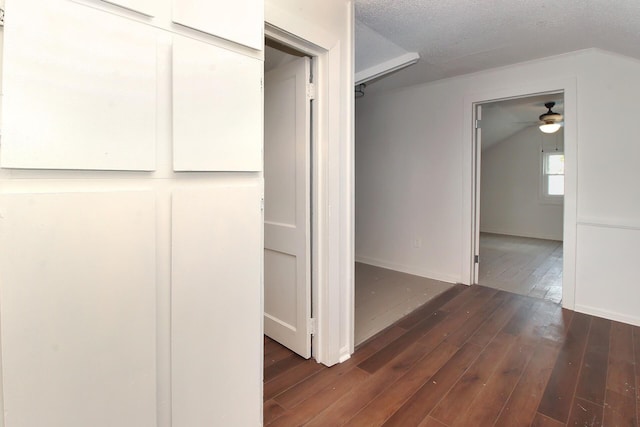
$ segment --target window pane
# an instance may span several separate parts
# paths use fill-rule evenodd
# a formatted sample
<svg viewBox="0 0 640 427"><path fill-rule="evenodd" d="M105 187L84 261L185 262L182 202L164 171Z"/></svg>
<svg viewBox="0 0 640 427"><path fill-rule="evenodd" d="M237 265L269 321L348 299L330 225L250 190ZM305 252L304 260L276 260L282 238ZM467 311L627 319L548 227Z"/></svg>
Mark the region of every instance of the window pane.
<svg viewBox="0 0 640 427"><path fill-rule="evenodd" d="M547 156L546 169L546 173L549 174L560 174L560 175L564 174L564 154L550 154Z"/></svg>
<svg viewBox="0 0 640 427"><path fill-rule="evenodd" d="M547 177L548 179L548 195L554 195L560 196L564 195L564 175L551 175Z"/></svg>

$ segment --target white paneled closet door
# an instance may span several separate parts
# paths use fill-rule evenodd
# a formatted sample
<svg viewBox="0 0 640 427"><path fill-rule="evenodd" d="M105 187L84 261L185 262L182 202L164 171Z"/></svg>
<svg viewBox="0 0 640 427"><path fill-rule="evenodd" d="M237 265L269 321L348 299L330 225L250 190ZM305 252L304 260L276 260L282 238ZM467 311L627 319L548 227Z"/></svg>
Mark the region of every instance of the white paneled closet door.
<svg viewBox="0 0 640 427"><path fill-rule="evenodd" d="M310 77L310 59L305 56L265 74L265 204L264 281L265 303L264 322L265 334L306 358L311 357L311 274L310 179L311 125L310 102L307 89Z"/></svg>

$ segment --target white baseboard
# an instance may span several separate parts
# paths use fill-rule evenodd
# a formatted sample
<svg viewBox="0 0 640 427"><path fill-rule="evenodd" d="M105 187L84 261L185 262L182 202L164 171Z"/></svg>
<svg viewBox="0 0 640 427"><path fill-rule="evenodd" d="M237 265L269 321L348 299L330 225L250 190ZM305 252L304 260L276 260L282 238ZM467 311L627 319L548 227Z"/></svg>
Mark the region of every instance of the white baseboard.
<svg viewBox="0 0 640 427"><path fill-rule="evenodd" d="M341 354L341 355L339 358L338 363L342 363L346 361L351 358L351 355L348 349L342 349Z"/></svg>
<svg viewBox="0 0 640 427"><path fill-rule="evenodd" d="M631 316L619 313L606 310L599 309L594 307L576 304L575 311L582 313L620 322L637 326L640 326L640 317L635 316Z"/></svg>
<svg viewBox="0 0 640 427"><path fill-rule="evenodd" d="M558 241L562 241L564 237L559 236L542 233L543 234L537 234L522 232L517 232L500 229L495 229L482 227L480 230L481 233L487 233L505 235L511 236L532 238L550 240Z"/></svg>
<svg viewBox="0 0 640 427"><path fill-rule="evenodd" d="M459 283L463 281L458 277L456 277L427 270L420 267L401 264L377 259L358 255L355 255L355 261L357 262L374 266L393 270L422 277L449 283Z"/></svg>

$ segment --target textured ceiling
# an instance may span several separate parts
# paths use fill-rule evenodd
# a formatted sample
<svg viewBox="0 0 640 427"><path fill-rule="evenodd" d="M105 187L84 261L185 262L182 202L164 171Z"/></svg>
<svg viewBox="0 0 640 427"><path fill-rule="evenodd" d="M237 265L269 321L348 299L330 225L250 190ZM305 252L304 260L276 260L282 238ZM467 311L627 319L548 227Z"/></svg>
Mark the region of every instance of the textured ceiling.
<svg viewBox="0 0 640 427"><path fill-rule="evenodd" d="M355 54L355 67L356 71L366 69L374 66L380 63L407 53L407 51L398 46L393 42L367 27L367 26L356 20L355 25L355 42L357 47Z"/></svg>
<svg viewBox="0 0 640 427"><path fill-rule="evenodd" d="M376 90L427 82L586 48L600 48L640 59L640 0L634 0L444 0L440 1L422 0L355 0L355 14L357 20L403 49L420 53L419 63L375 82ZM358 49L372 49L371 44L356 43L356 55L369 56Z"/></svg>

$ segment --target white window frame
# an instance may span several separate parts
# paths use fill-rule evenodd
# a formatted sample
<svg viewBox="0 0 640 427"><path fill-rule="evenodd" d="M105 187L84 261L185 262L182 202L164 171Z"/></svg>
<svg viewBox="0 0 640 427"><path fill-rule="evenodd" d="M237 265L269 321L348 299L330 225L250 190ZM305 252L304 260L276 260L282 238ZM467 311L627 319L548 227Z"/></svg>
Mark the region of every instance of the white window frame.
<svg viewBox="0 0 640 427"><path fill-rule="evenodd" d="M546 167L549 156L554 155L564 155L564 151L550 151L546 152L542 151L540 158L540 198L541 202L549 204L564 204L564 195L548 195L548 182L547 175L555 175L553 174L546 174ZM562 176L566 176L566 170L564 175Z"/></svg>

